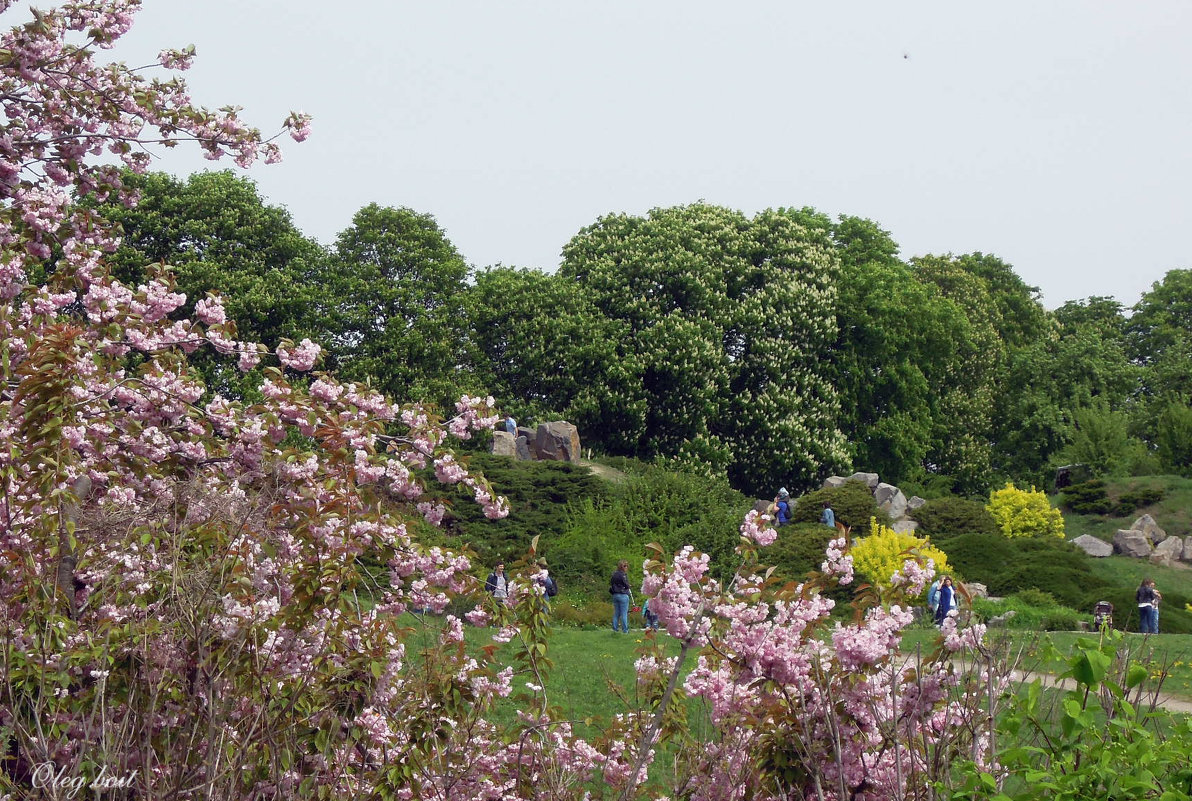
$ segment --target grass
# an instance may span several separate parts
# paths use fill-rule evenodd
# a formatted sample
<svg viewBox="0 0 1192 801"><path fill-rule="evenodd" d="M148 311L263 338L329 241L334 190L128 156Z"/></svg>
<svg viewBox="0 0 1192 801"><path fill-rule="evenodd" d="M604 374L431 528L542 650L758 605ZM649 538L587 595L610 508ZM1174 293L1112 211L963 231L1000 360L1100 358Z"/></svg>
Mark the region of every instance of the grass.
<svg viewBox="0 0 1192 801"><path fill-rule="evenodd" d="M1119 517L1104 515L1084 515L1063 511L1066 534L1069 540L1087 533L1110 542L1118 529L1128 529L1137 518L1145 514L1150 514L1168 535L1183 536L1192 536L1192 479L1175 476L1146 476L1120 479L1106 479L1106 489L1110 498L1115 501L1127 492L1139 489L1161 489L1165 495L1157 502L1137 509L1128 515ZM1052 498L1053 505L1059 505L1061 498L1057 495Z"/></svg>

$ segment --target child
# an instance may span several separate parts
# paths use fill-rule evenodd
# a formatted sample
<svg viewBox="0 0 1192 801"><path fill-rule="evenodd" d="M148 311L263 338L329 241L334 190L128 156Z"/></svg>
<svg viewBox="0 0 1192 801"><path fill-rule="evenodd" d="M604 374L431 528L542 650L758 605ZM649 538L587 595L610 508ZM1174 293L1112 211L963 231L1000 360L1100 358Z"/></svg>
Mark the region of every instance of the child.
<svg viewBox="0 0 1192 801"><path fill-rule="evenodd" d="M642 614L648 628L655 630L657 630L659 626L659 619L657 615L653 613L650 607L650 600L646 599L643 603L642 608Z"/></svg>

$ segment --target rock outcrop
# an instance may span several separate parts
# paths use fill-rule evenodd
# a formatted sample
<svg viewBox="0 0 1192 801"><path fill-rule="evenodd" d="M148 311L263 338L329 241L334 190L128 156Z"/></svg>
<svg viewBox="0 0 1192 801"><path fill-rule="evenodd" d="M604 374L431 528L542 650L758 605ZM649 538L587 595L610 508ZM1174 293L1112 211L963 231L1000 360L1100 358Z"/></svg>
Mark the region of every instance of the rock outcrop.
<svg viewBox="0 0 1192 801"><path fill-rule="evenodd" d="M544 460L578 462L581 454L579 434L575 426L565 421L555 421L540 424L536 430L523 426L518 427L516 436L502 430L494 430L490 452L495 455L506 456L524 461L535 460Z"/></svg>
<svg viewBox="0 0 1192 801"><path fill-rule="evenodd" d="M1118 530L1115 534L1113 540L1113 550L1117 553L1136 558L1149 558L1153 550L1151 542L1143 532L1132 529Z"/></svg>
<svg viewBox="0 0 1192 801"><path fill-rule="evenodd" d="M1139 531L1143 533L1152 545L1156 545L1167 538L1167 534L1157 523L1150 514L1145 514L1135 520L1131 526L1131 530Z"/></svg>
<svg viewBox="0 0 1192 801"><path fill-rule="evenodd" d="M1081 549L1090 556L1100 558L1111 556L1114 551L1114 546L1092 535L1086 534L1072 540L1072 543Z"/></svg>
<svg viewBox="0 0 1192 801"><path fill-rule="evenodd" d="M1177 536L1164 539L1155 546L1149 557L1150 562L1161 565L1171 566L1177 561L1182 559L1184 555L1184 542Z"/></svg>
<svg viewBox="0 0 1192 801"><path fill-rule="evenodd" d="M577 428L564 420L540 424L537 429L534 450L537 459L544 460L578 462L580 458L580 443Z"/></svg>

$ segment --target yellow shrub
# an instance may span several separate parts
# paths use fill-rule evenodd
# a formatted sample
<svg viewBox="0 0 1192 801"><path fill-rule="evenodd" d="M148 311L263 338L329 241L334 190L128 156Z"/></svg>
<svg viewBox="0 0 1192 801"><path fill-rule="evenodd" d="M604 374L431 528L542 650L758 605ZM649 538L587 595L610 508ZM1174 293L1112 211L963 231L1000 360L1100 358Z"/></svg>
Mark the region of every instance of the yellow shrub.
<svg viewBox="0 0 1192 801"><path fill-rule="evenodd" d="M870 583L883 589L890 588L893 574L901 569L909 551L913 551L925 559L933 559L937 575L953 572L947 562L947 556L941 549L929 544L928 538L918 537L912 532L898 532L871 519L869 535L855 542L851 549L855 570L864 576Z"/></svg>
<svg viewBox="0 0 1192 801"><path fill-rule="evenodd" d="M1002 532L1007 538L1045 536L1056 536L1063 538L1065 534L1063 517L1058 509L1052 508L1045 494L1032 487L1029 491L1017 489L1011 481L1002 489L991 492L989 502L986 507Z"/></svg>

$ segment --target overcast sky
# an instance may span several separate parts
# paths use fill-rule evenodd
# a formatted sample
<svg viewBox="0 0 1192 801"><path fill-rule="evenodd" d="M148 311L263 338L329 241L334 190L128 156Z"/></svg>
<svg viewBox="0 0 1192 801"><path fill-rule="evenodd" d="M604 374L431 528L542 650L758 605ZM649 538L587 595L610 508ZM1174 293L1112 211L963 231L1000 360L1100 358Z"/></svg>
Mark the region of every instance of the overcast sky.
<svg viewBox="0 0 1192 801"><path fill-rule="evenodd" d="M1070 299L1110 294L1129 307L1171 268L1192 268L1192 45L1192 2L1130 2L797 2L617 1L600 3L421 0L146 0L120 56L132 63L167 46L196 45L199 56L188 76L196 100L206 105L241 104L249 121L272 130L291 108L315 115L313 134L305 144L285 144L285 163L248 171L271 203L287 206L300 230L328 244L368 202L432 213L468 262L555 269L564 243L603 214L704 201L749 212L789 205L868 217L892 233L904 256L981 251L1005 258L1051 309ZM181 176L211 164L173 151L156 166Z"/></svg>

